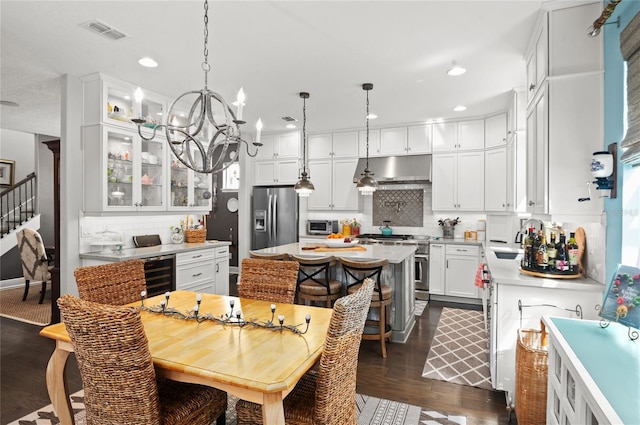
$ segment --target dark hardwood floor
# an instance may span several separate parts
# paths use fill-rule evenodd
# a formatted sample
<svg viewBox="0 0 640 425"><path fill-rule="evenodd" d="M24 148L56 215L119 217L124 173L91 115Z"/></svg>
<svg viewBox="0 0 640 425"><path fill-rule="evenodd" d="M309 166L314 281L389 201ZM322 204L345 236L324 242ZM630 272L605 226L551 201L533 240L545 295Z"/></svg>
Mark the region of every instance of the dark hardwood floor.
<svg viewBox="0 0 640 425"><path fill-rule="evenodd" d="M387 346L388 356L385 360L380 355L379 343L374 341L363 341L361 346L358 373L357 391L362 394L404 402L448 413L468 416L468 425L481 424L507 424L509 418L503 393L422 378L421 374L443 305L431 301L421 317L417 317L416 325L406 344L391 344ZM50 403L45 382L45 372L48 360L54 348L54 342L38 335L40 327L0 317L1 334L0 347L0 381L1 387L0 424L7 424L33 411ZM67 364L66 372L70 394L78 391L82 386L75 358L71 355ZM233 277L230 283L230 293L237 293Z"/></svg>

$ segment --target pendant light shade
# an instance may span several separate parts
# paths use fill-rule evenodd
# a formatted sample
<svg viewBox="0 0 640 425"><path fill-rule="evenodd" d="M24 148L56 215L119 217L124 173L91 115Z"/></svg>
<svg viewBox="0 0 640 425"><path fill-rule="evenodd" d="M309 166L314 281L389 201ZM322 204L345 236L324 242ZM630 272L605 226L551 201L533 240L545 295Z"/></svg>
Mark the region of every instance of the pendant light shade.
<svg viewBox="0 0 640 425"><path fill-rule="evenodd" d="M369 91L373 89L373 83L365 83L361 86L366 92L366 164L363 176L357 183L357 187L360 193L364 195L372 195L378 187L377 181L372 177L373 173L369 169L369 121L370 117L369 108Z"/></svg>
<svg viewBox="0 0 640 425"><path fill-rule="evenodd" d="M315 190L314 186L308 178L308 175L306 167L307 160L306 159L306 149L307 145L306 128L306 100L311 96L306 92L302 92L298 95L303 99L303 129L302 133L303 141L303 168L300 179L294 186L295 190L300 197L307 197Z"/></svg>

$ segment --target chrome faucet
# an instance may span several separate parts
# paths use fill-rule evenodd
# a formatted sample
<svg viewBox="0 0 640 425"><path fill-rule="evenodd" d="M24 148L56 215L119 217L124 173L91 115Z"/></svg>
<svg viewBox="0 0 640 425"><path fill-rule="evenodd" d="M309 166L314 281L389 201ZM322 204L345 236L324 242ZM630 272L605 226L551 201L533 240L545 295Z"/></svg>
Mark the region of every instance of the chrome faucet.
<svg viewBox="0 0 640 425"><path fill-rule="evenodd" d="M544 230L545 225L543 221L539 219L535 218L528 218L523 224L520 230L516 233L515 242L521 244L523 236L525 235L530 224L535 224L534 228L538 230Z"/></svg>

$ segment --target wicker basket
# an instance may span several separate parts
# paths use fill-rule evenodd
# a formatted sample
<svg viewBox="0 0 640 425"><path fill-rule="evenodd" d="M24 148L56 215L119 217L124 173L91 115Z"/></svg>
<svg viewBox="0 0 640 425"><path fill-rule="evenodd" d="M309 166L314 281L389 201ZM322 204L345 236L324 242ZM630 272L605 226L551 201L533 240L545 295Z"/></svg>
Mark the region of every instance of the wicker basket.
<svg viewBox="0 0 640 425"><path fill-rule="evenodd" d="M184 231L185 235L185 241L188 243L203 243L206 239L206 229L188 229Z"/></svg>
<svg viewBox="0 0 640 425"><path fill-rule="evenodd" d="M518 338L516 350L516 391L515 410L519 425L538 424L544 424L546 420L547 388L548 355L547 346L547 337L545 325L541 321L541 330L527 329L518 329Z"/></svg>

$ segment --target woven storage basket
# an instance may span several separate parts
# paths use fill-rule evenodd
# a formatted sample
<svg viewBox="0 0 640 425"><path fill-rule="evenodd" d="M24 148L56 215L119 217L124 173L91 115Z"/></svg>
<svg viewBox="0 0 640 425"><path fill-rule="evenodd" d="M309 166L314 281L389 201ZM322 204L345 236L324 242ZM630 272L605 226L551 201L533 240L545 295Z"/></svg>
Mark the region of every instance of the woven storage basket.
<svg viewBox="0 0 640 425"><path fill-rule="evenodd" d="M185 235L185 241L188 243L203 243L206 239L206 229L188 229L184 231Z"/></svg>
<svg viewBox="0 0 640 425"><path fill-rule="evenodd" d="M547 346L547 336L544 324L541 322L541 330L529 329L519 329L516 351L516 393L515 408L517 419L519 425L533 425L544 424L546 420L547 386L548 355Z"/></svg>

